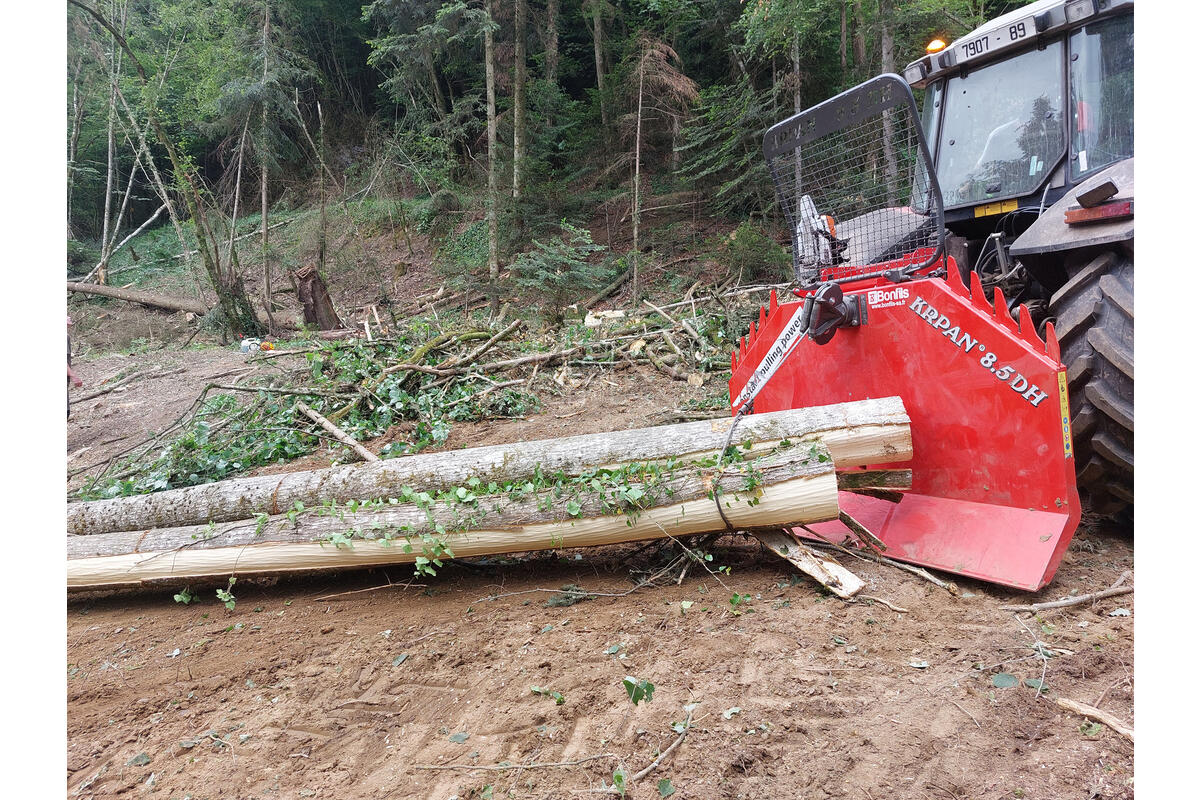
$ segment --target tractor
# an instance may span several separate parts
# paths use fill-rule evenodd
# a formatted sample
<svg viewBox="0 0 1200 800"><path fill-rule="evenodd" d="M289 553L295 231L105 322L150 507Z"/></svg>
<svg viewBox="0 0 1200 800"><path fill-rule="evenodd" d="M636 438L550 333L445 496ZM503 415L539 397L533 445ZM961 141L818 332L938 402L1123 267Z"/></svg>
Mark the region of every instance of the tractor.
<svg viewBox="0 0 1200 800"><path fill-rule="evenodd" d="M853 537L854 528L869 528L894 558L1028 590L1048 584L1085 510L1096 517L1129 518L1133 501L1133 0L1038 0L988 23L947 45L936 41L900 75L882 75L770 127L763 150L791 236L794 284L783 300L775 293L733 355L730 397L735 418L742 414L892 395L901 396L911 419L914 450L911 490L892 497L842 493L843 521L796 532L810 538Z"/></svg>

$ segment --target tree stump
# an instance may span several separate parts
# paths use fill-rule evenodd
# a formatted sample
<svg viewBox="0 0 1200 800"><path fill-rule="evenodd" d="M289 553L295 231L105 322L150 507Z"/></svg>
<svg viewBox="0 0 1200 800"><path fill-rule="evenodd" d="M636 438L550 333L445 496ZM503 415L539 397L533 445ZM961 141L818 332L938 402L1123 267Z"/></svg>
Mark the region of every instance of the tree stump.
<svg viewBox="0 0 1200 800"><path fill-rule="evenodd" d="M311 265L301 268L293 273L297 288L299 299L303 308L303 320L306 325L314 326L319 330L337 330L345 327L334 307L324 281L316 267Z"/></svg>

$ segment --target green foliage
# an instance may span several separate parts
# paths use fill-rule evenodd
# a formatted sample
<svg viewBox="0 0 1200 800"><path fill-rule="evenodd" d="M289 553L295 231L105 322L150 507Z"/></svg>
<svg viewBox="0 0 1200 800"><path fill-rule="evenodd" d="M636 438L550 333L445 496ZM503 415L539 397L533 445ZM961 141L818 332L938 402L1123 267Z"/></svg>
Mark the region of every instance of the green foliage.
<svg viewBox="0 0 1200 800"><path fill-rule="evenodd" d="M436 254L436 264L438 271L459 285L469 285L477 281L481 273L486 273L489 250L487 222L480 220L471 223L456 233L451 234L444 239ZM430 202L428 213L437 217L437 213Z"/></svg>
<svg viewBox="0 0 1200 800"><path fill-rule="evenodd" d="M701 91L695 114L683 129L679 150L684 158L679 174L705 193L714 211L725 216L740 214L763 214L772 207L774 192L762 153L762 137L766 129L776 121L777 110L771 101L769 89L757 89L746 79L733 84L712 86Z"/></svg>
<svg viewBox="0 0 1200 800"><path fill-rule="evenodd" d="M560 692L551 690L547 688L538 686L531 686L531 693L548 697L554 700L556 705L563 705L565 702L565 696Z"/></svg>
<svg viewBox="0 0 1200 800"><path fill-rule="evenodd" d="M194 419L147 464L134 464L129 475L79 491L83 500L135 495L200 484L232 476L261 465L288 461L311 452L323 439L297 424L296 400L302 400L320 413L330 415L350 398L327 395L379 373L379 360L399 361L425 341L428 332L417 324L396 342L370 343L362 341L318 343L308 355L309 386L317 393L300 397L263 391L246 404L243 396L224 394L206 397ZM419 380L402 373L386 376L375 388L371 400L355 405L342 421L343 429L364 439L380 435L394 424L407 420L416 422L409 441L394 443L384 450L383 457L403 456L446 441L453 422L526 414L539 403L532 395L510 388L483 394L491 385L466 377L436 388L428 386L435 378L423 375ZM437 354L429 355L428 362L436 364Z"/></svg>
<svg viewBox="0 0 1200 800"><path fill-rule="evenodd" d="M790 252L769 236L759 227L746 220L728 235L711 240L707 243L714 258L725 267L729 275L738 275L738 283L763 281L770 282L785 282L792 274Z"/></svg>
<svg viewBox="0 0 1200 800"><path fill-rule="evenodd" d="M654 684L645 679L641 679L631 676L626 676L622 682L630 701L636 706L643 701L648 703L652 701L655 688Z"/></svg>
<svg viewBox="0 0 1200 800"><path fill-rule="evenodd" d="M228 586L224 589L216 589L216 597L222 602L229 611L233 611L236 606L236 599L232 592L232 589L236 581L236 576L231 576L228 581Z"/></svg>
<svg viewBox="0 0 1200 800"><path fill-rule="evenodd" d="M513 264L516 286L541 300L543 315L556 324L562 324L563 309L569 304L582 298L584 294L601 288L610 274L606 263L590 261L591 255L607 250L604 246L595 244L588 230L574 226L564 220L561 224L563 237L533 242L533 249L520 255Z"/></svg>
<svg viewBox="0 0 1200 800"><path fill-rule="evenodd" d="M184 587L180 592L175 594L172 598L177 602L187 605L197 599L197 595L192 592L189 587Z"/></svg>

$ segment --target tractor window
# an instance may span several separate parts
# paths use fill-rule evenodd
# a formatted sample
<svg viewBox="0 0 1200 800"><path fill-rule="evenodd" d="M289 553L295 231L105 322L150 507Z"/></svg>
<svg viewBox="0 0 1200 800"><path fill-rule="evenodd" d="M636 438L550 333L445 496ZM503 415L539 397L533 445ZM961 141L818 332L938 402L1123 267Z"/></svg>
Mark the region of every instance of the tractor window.
<svg viewBox="0 0 1200 800"><path fill-rule="evenodd" d="M1071 177L1073 182L1088 173L1133 156L1133 93L1133 14L1091 24L1072 34L1070 40L1071 116L1070 128L1072 140Z"/></svg>
<svg viewBox="0 0 1200 800"><path fill-rule="evenodd" d="M1033 50L947 80L944 92L942 129L937 150L938 177L947 208L1026 195L1036 191L1065 150L1063 115L1064 106L1063 45L1061 40L1050 43L1041 50Z"/></svg>

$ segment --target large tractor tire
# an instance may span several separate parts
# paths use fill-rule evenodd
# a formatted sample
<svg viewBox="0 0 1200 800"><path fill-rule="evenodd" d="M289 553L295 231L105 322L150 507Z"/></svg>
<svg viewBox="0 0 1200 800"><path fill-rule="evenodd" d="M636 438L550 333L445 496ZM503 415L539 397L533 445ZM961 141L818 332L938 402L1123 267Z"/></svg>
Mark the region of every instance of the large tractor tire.
<svg viewBox="0 0 1200 800"><path fill-rule="evenodd" d="M1133 509L1134 410L1134 267L1131 253L1108 251L1086 258L1068 270L1069 280L1051 299L1050 308L1067 371L1072 430L1079 488L1087 510L1102 517L1115 517Z"/></svg>

